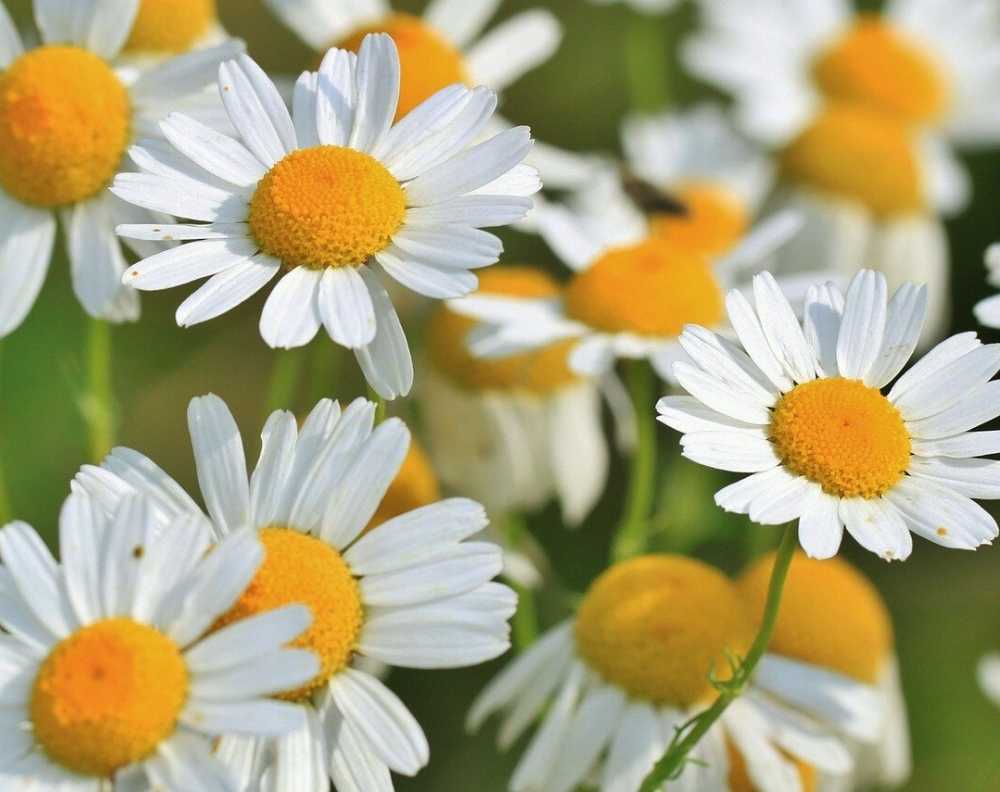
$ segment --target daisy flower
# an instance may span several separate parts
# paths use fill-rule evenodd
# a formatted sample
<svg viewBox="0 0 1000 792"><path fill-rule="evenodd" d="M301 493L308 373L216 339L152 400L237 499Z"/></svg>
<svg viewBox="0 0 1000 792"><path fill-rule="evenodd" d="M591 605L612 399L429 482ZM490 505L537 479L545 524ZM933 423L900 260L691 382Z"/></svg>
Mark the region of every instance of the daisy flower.
<svg viewBox="0 0 1000 792"><path fill-rule="evenodd" d="M610 459L602 427L601 392L595 379L579 375L569 368L568 357L572 342L560 341L525 353L502 358L482 359L473 356L465 342L477 323L443 305L430 317L426 337L427 359L426 377L418 392L430 450L445 484L482 502L493 515L536 509L557 495L567 524L579 524L604 492ZM536 299L555 299L561 292L559 285L543 272L525 267L502 266L482 274L480 293Z"/></svg>
<svg viewBox="0 0 1000 792"><path fill-rule="evenodd" d="M746 652L754 633L734 583L719 572L698 561L678 556L650 555L615 564L593 583L572 619L551 630L500 673L482 692L470 711L468 726L475 731L493 713L504 712L498 735L500 748L509 748L544 711L544 719L516 767L509 788L514 792L570 792L581 785L596 787L601 792L635 792L674 736L675 729L709 706L717 695L709 680L707 669L724 679L731 670L726 654ZM758 792L781 792L799 789L801 765L808 775L817 761L825 763L831 753L829 743L792 723L780 733L771 733L754 709L737 698L695 748L681 776L667 788L703 792L728 792L745 772Z"/></svg>
<svg viewBox="0 0 1000 792"><path fill-rule="evenodd" d="M357 52L367 33L384 33L393 38L402 61L398 119L443 88L454 84L483 85L500 92L556 53L562 37L561 25L552 13L540 7L517 13L488 32L484 31L502 0L429 0L421 17L395 10L389 0L269 0L265 2L281 20L318 54L333 46ZM540 171L547 187L572 189L585 183L593 168L589 158L537 142L526 161ZM507 126L500 118L490 126L494 132Z"/></svg>
<svg viewBox="0 0 1000 792"><path fill-rule="evenodd" d="M238 42L169 60L150 70L124 65L119 59L140 0L81 4L72 0L35 1L35 16L43 44L26 51L6 9L0 3L0 338L21 325L38 296L52 256L58 216L63 226L74 291L88 315L119 322L138 318L138 294L120 283L127 264L113 227L120 222L155 222L156 216L119 201L104 189L118 170L132 136L156 133L155 122L166 113L166 104L175 107L198 95L213 82L219 62L242 49ZM137 242L130 246L139 255L148 255L163 246Z"/></svg>
<svg viewBox="0 0 1000 792"><path fill-rule="evenodd" d="M293 120L271 80L247 56L220 66L220 94L239 139L222 135L183 115L173 113L160 125L172 148L140 144L129 152L143 172L118 174L111 189L118 197L137 206L200 222L182 225L123 225L117 230L125 238L195 240L140 261L127 271L123 281L140 290L163 289L210 277L177 311L177 324L188 326L217 317L251 297L281 273L264 306L260 322L261 336L273 348L305 346L323 326L334 341L353 350L371 386L386 399L408 394L414 374L407 341L379 272L428 297L455 297L475 290L478 278L469 270L495 263L503 249L500 240L480 228L506 224L524 216L539 185L535 171L519 165L532 144L526 128L511 129L470 147L496 107L496 96L486 88L447 87L393 126L399 88L399 60L391 38L383 34L367 36L358 56L343 50L330 50L317 73L304 73L296 83Z"/></svg>
<svg viewBox="0 0 1000 792"><path fill-rule="evenodd" d="M147 59L161 59L219 43L227 37L219 21L216 0L140 0L138 12L122 51L123 56L130 58Z"/></svg>
<svg viewBox="0 0 1000 792"><path fill-rule="evenodd" d="M71 495L60 516L61 565L54 560L38 535L26 523L14 522L0 529L0 588L4 703L0 743L0 778L5 789L95 792L153 787L171 792L189 792L193 789L230 792L235 779L212 754L212 740L239 735L276 738L303 728L302 708L269 697L310 680L320 667L312 652L282 647L309 627L311 619L303 605L290 605L220 629L216 622L237 600L262 564L265 550L251 531L234 532L213 547L204 519L185 515L165 525L153 517L151 504L140 495L125 496L110 515L85 495Z"/></svg>
<svg viewBox="0 0 1000 792"><path fill-rule="evenodd" d="M998 531L996 522L973 498L997 498L997 462L979 458L1000 451L996 433L969 431L1000 414L997 383L990 380L1000 368L1000 345L983 345L973 333L958 334L942 342L896 380L916 347L927 306L926 288L906 283L888 300L885 276L864 270L854 278L845 298L833 284L813 288L807 297L801 325L775 280L767 272L754 277L754 307L740 292L732 291L725 302L740 345L726 341L701 326L686 327L681 341L691 360L675 364L676 378L690 395L668 396L657 405L662 422L682 433L683 455L705 466L752 475L720 490L714 500L726 511L748 514L755 523L778 524L798 519L800 543L810 557L825 558L837 553L845 527L860 545L886 559L906 559L912 550L911 531L947 548L970 549L992 542Z"/></svg>
<svg viewBox="0 0 1000 792"><path fill-rule="evenodd" d="M984 299L977 303L974 308L974 313L978 321L985 326L996 328L1000 328L1000 295L995 295ZM985 261L988 272L987 281L993 287L1000 288L1000 244L993 244L986 250Z"/></svg>
<svg viewBox="0 0 1000 792"><path fill-rule="evenodd" d="M678 340L684 325L694 322L722 328L725 289L737 284L798 230L798 221L793 215L781 214L740 238L724 257L709 256L697 234L689 235L693 245L684 244L684 234L676 231L678 221L674 214L665 219L655 209L647 215L627 195L615 173L602 171L586 190L576 194L568 207L542 203L532 215L543 238L573 272L560 295L547 297L479 295L449 301L452 308L485 324L470 341L472 351L482 357L500 357L570 339L569 366L574 373L596 378L609 372L618 358L649 359L660 376L672 381L672 364L682 353Z"/></svg>
<svg viewBox="0 0 1000 792"><path fill-rule="evenodd" d="M359 668L368 660L409 668L448 668L476 664L498 656L509 648L508 620L515 610L514 592L490 580L501 570L501 552L494 544L463 541L487 526L482 506L467 499L449 499L397 516L364 533L408 454L409 432L398 419L388 419L373 430L375 404L359 399L343 410L334 401L321 401L299 428L290 412L273 412L263 429L261 454L254 472L248 475L241 436L232 415L220 398L209 396L193 400L188 413L198 478L211 523L220 538L244 526L255 529L264 548L264 561L254 580L219 623L232 624L296 601L308 606L314 623L292 646L313 651L320 659L320 671L306 683L282 695L304 712L305 726L281 739L223 738L219 751L247 785L269 779L275 792L326 792L331 779L338 790L391 789L390 771L413 776L428 762L428 744L419 725L400 700L373 675ZM149 495L162 515L202 514L190 496L152 461L132 449L115 449L100 467L84 467L72 485L110 507L126 493L138 490Z"/></svg>
<svg viewBox="0 0 1000 792"><path fill-rule="evenodd" d="M783 592L776 629L767 651L757 668L746 700L754 706L773 730L779 730L790 721L819 734L833 735L849 747L854 759L841 767L840 780L850 789L900 785L910 776L911 760L906 709L902 694L890 615L876 588L858 571L842 559L813 560L798 552L792 561ZM750 566L736 582L758 625L764 609L774 558L771 553Z"/></svg>

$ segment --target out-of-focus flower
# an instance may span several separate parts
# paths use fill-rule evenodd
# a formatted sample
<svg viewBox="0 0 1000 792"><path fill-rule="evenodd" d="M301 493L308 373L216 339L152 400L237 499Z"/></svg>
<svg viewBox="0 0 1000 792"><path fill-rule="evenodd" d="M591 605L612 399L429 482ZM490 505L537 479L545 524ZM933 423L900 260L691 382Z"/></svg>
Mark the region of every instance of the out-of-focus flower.
<svg viewBox="0 0 1000 792"><path fill-rule="evenodd" d="M105 189L119 169L133 135L159 134L155 123L171 108L201 109L203 92L214 81L219 63L243 49L239 41L171 59L154 68L142 69L123 65L120 56L140 1L82 4L69 0L35 3L35 16L43 43L27 52L5 8L0 3L0 338L10 333L24 321L34 304L46 276L56 236L57 215L63 224L74 292L88 315L113 321L135 320L139 314L138 293L120 282L127 261L113 230L118 223L153 222L162 218L118 200ZM151 255L164 245L138 241L128 243L137 255Z"/></svg>
<svg viewBox="0 0 1000 792"><path fill-rule="evenodd" d="M982 300L974 307L975 316L980 323L989 327L1000 328L1000 295L996 295ZM993 244L986 250L985 261L988 272L987 280L990 285L996 288L1000 288L1000 244Z"/></svg>
<svg viewBox="0 0 1000 792"><path fill-rule="evenodd" d="M441 306L427 325L427 378L418 389L431 452L445 484L484 503L489 512L496 515L538 508L556 494L568 523L577 524L587 515L605 488L608 468L608 451L601 424L601 395L595 379L574 373L567 365L571 342L563 341L520 354L494 359L479 359L466 346L476 322ZM482 274L482 294L552 299L560 294L560 286L544 273L524 267L499 267Z"/></svg>
<svg viewBox="0 0 1000 792"><path fill-rule="evenodd" d="M477 295L449 302L452 308L485 323L470 343L473 352L484 357L499 357L570 340L569 367L582 376L599 377L607 373L618 358L648 358L662 378L673 380L672 365L683 353L677 341L684 326L692 322L720 328L725 321L724 290L743 281L798 230L798 221L791 213L775 216L747 234L734 231L725 256L707 255L705 240L694 234L686 245L679 227L698 219L673 210L667 214L643 211L624 191L616 173L604 172L585 190L575 195L570 208L549 204L540 205L532 216L545 240L573 272L561 295L545 297Z"/></svg>
<svg viewBox="0 0 1000 792"><path fill-rule="evenodd" d="M854 277L846 298L831 284L812 288L807 296L802 325L769 272L754 277L754 308L741 292L731 291L726 306L740 343L738 347L701 326L687 327L680 341L691 360L675 364L675 375L690 396L667 396L659 402L660 421L682 433L683 455L703 465L751 475L717 492L715 502L726 511L748 514L756 523L777 524L799 519L799 540L810 557L826 558L837 554L845 527L862 546L888 560L907 559L912 549L911 531L947 548L970 549L992 542L998 531L996 522L973 498L998 498L997 461L978 458L1000 450L996 433L969 431L1000 414L1000 389L991 379L1000 369L1000 345L983 345L972 332L945 339L897 380L917 344L927 305L926 288L904 283L889 301L885 276L866 269ZM881 391L895 380L887 396Z"/></svg>
<svg viewBox="0 0 1000 792"><path fill-rule="evenodd" d="M292 645L313 651L320 658L321 670L305 684L282 695L300 706L307 719L304 727L288 737L272 740L223 738L219 754L243 776L241 789L270 772L277 792L325 789L330 778L339 789L391 789L390 771L414 776L428 761L428 745L419 725L398 698L373 676L358 667L365 658L410 668L444 668L475 664L501 655L509 646L507 621L517 605L512 590L490 581L501 570L501 551L491 543L463 541L486 527L486 513L477 502L454 498L407 512L365 532L408 453L409 432L399 419L389 419L373 430L375 404L359 399L343 410L329 399L319 403L299 429L291 412L274 412L263 429L261 456L249 477L239 429L223 401L210 395L191 401L189 423L200 485L212 525L221 538L245 526L255 529L264 547L264 561L252 583L219 623L230 624L296 601L306 604L314 616L313 626ZM116 449L100 467L85 466L73 481L74 490L88 492L109 509L126 493L138 490L151 497L163 517L201 512L191 498L151 460L131 449Z"/></svg>
<svg viewBox="0 0 1000 792"><path fill-rule="evenodd" d="M169 57L220 43L226 36L218 18L216 0L140 0L138 12L122 51L123 57L143 60Z"/></svg>
<svg viewBox="0 0 1000 792"><path fill-rule="evenodd" d="M57 564L38 535L25 523L12 523L0 530L0 552L4 558L2 599L4 706L0 768L4 787L49 791L71 789L85 791L151 787L177 792L195 789L223 792L234 788L234 780L212 752L213 740L235 736L279 737L302 728L306 720L300 708L269 697L310 680L320 668L314 653L284 647L311 625L309 610L296 603L255 616L240 624L218 629L217 620L235 603L261 566L265 551L252 531L235 531L211 548L212 533L203 517L182 514L164 523L143 496L127 495L108 513L85 495L69 497L60 515L61 566Z"/></svg>
<svg viewBox="0 0 1000 792"><path fill-rule="evenodd" d="M768 650L757 668L752 688L745 698L777 732L787 723L795 723L821 743L836 737L850 747L854 758L852 772L838 774L846 788L867 788L872 785L900 785L910 776L911 760L907 718L901 687L889 613L876 588L858 571L840 558L821 561L795 554L785 583L777 625ZM774 561L773 553L752 564L737 582L742 595L758 622L763 612Z"/></svg>
<svg viewBox="0 0 1000 792"><path fill-rule="evenodd" d="M735 585L719 572L698 561L677 556L653 555L618 563L595 580L572 619L548 632L495 678L473 704L467 725L476 730L493 712L505 712L498 736L500 748L509 748L543 712L544 719L517 766L509 788L517 792L567 792L585 784L606 792L635 792L673 738L676 729L710 705L718 695L708 678L726 679L732 670L727 657L747 651L754 630ZM799 788L800 768L814 760L827 764L843 760L845 752L839 744L815 741L810 731L790 722L784 730L772 730L752 706L737 698L695 748L679 779L670 781L666 788L704 792L730 792L730 773L747 772L758 792L777 792Z"/></svg>
<svg viewBox="0 0 1000 792"><path fill-rule="evenodd" d="M539 186L536 171L520 164L532 144L527 128L512 128L476 145L470 145L495 110L497 96L487 88L446 87L397 124L393 124L399 85L399 62L393 41L383 33L367 37L358 56L344 50L330 50L318 73L304 73L296 83L293 119L267 75L248 57L221 65L221 95L240 140L217 133L187 116L172 114L160 126L173 147L141 144L129 152L143 172L118 174L111 190L134 205L202 222L188 225L126 225L117 229L123 237L150 240L198 240L140 261L128 270L123 281L140 290L165 289L211 276L177 311L177 322L184 327L212 319L242 303L282 273L263 308L260 335L273 348L304 346L323 326L334 341L353 350L371 386L386 399L408 394L414 374L407 339L378 273L383 272L414 291L433 298L456 297L475 290L478 280L471 270L497 262L502 242L481 228L506 224L525 216Z"/></svg>

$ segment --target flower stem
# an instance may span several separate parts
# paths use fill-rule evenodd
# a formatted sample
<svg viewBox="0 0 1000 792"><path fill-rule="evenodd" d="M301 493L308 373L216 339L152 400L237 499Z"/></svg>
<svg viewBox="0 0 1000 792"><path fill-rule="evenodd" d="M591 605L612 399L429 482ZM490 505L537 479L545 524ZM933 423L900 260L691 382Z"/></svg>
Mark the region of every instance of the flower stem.
<svg viewBox="0 0 1000 792"><path fill-rule="evenodd" d="M375 418L375 427L380 424L387 418L387 403L385 399L376 392L371 386L367 386L368 399L376 404Z"/></svg>
<svg viewBox="0 0 1000 792"><path fill-rule="evenodd" d="M662 19L632 11L629 15L625 48L626 66L632 111L642 113L653 113L663 109L670 99L670 68L667 54L668 38Z"/></svg>
<svg viewBox="0 0 1000 792"><path fill-rule="evenodd" d="M517 652L522 652L534 643L539 633L537 606L533 590L527 586L512 582L511 584L518 596L517 609L512 621L514 645ZM523 516L511 512L506 518L504 525L507 541L511 548L516 548L527 529Z"/></svg>
<svg viewBox="0 0 1000 792"><path fill-rule="evenodd" d="M637 433L637 444L632 462L624 517L613 542L612 557L616 562L644 552L648 548L649 530L649 518L653 505L655 491L657 446L654 410L655 392L655 379L650 365L644 360L629 361L628 384L636 417Z"/></svg>
<svg viewBox="0 0 1000 792"><path fill-rule="evenodd" d="M678 777L682 771L688 755L733 701L743 693L770 642L776 625L780 604L789 567L798 542L797 523L790 523L785 527L781 543L777 552L770 580L763 618L759 631L746 656L735 670L730 680L716 683L720 694L711 707L693 718L678 729L666 752L647 776L640 788L640 792L655 792L665 783Z"/></svg>
<svg viewBox="0 0 1000 792"><path fill-rule="evenodd" d="M91 461L98 463L108 454L114 445L116 430L116 412L114 399L112 375L112 324L101 319L89 318L86 357L86 380L85 391L81 400L81 412L88 429L89 455Z"/></svg>
<svg viewBox="0 0 1000 792"><path fill-rule="evenodd" d="M300 348L291 350L278 350L273 365L266 398L266 412L265 419L276 410L295 410L295 403L306 361L305 350Z"/></svg>

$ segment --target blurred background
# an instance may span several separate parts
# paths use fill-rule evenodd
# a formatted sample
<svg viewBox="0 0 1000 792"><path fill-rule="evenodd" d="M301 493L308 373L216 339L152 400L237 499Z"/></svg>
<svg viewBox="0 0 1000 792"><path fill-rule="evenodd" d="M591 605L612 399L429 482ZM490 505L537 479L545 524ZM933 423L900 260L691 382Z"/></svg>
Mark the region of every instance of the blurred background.
<svg viewBox="0 0 1000 792"><path fill-rule="evenodd" d="M842 552L874 580L892 611L912 727L915 769L906 791L923 792L1000 790L1000 713L978 692L975 663L984 652L1000 648L1000 548L965 555L918 540L908 562L888 565L846 540ZM156 460L192 492L197 492L185 415L189 398L212 391L228 401L248 441L248 456L255 460L274 357L257 332L262 296L221 318L186 331L176 327L173 318L182 290L143 294L142 322L114 329L114 389L120 416L118 443L137 448ZM557 56L506 91L502 110L508 118L531 126L539 139L577 151L617 152L619 120L631 109L648 108L649 96L667 94L678 108L712 93L681 74L676 66L676 41L694 22L689 8L663 17L637 15L622 5L594 6L584 0L505 0L498 18L532 7L547 6L562 19L566 36ZM23 327L3 342L0 387L0 444L14 513L54 539L58 512L74 472L89 458L80 410L87 322L70 289L65 257L57 255L39 302ZM445 792L504 790L517 749L507 758L496 755L491 727L473 739L464 734L463 719L472 697L503 664L502 660L477 669L442 672L394 672L391 683L425 728L432 747L431 765L416 779L397 779L397 789ZM752 528L744 519L723 514L712 505L711 495L727 478L677 458L675 432L658 432L663 473L655 540L657 548L688 551L732 572L778 540L777 529ZM975 198L970 209L949 224L953 269L953 331L977 329L970 310L987 293L982 258L987 244L1000 239L1000 154L999 150L966 157L974 178ZM530 528L547 551L560 588L581 591L606 566L609 538L620 513L625 467L618 459L610 488L592 517L570 537L554 508L530 517ZM251 54L270 72L295 75L312 61L312 54L256 0L219 0L224 27L247 42ZM323 361L331 373L327 380L309 383L284 406L304 412L320 394L348 400L365 393L355 363L324 337L298 355ZM544 245L535 238L505 231L506 261L560 269ZM566 615L564 597L541 594L542 624L552 624ZM18 22L29 25L29 0L4 0ZM406 322L412 346L419 348L419 316ZM400 10L421 11L424 0L393 0ZM392 412L419 421L409 405L392 405ZM662 57L649 57L649 41L663 42Z"/></svg>

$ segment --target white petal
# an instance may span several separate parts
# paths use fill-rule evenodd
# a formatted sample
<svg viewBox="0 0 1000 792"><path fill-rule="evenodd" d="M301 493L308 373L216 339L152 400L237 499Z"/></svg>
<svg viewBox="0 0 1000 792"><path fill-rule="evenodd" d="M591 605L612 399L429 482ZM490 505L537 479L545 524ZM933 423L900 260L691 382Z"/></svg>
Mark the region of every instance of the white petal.
<svg viewBox="0 0 1000 792"><path fill-rule="evenodd" d="M200 488L209 513L216 524L224 531L235 531L250 524L249 486L243 442L236 422L225 403L214 394L193 399L188 407L188 421Z"/></svg>
<svg viewBox="0 0 1000 792"><path fill-rule="evenodd" d="M896 377L910 358L919 341L927 310L927 287L906 283L897 290L889 304L887 313L885 333L879 353L871 368L865 377L865 383L872 387L881 389Z"/></svg>
<svg viewBox="0 0 1000 792"><path fill-rule="evenodd" d="M0 259L3 263L0 267L0 339L21 325L34 304L47 274L56 232L56 221L52 212L25 206L12 199L0 189Z"/></svg>
<svg viewBox="0 0 1000 792"><path fill-rule="evenodd" d="M912 549L912 539L905 523L897 509L889 502L882 499L846 498L840 500L839 517L852 537L865 548L887 560L906 560Z"/></svg>
<svg viewBox="0 0 1000 792"><path fill-rule="evenodd" d="M837 358L840 375L850 379L864 379L878 356L884 338L887 308L887 285L884 275L870 270L864 270L855 276L848 291L838 339Z"/></svg>
<svg viewBox="0 0 1000 792"><path fill-rule="evenodd" d="M297 146L293 123L283 100L274 85L255 62L244 54L236 60L224 62L219 68L219 91L231 120L247 147L264 166L270 168Z"/></svg>
<svg viewBox="0 0 1000 792"><path fill-rule="evenodd" d="M508 86L525 73L549 59L557 49L562 36L561 26L553 14L544 9L533 9L512 17L483 36L466 54L466 65L475 81L499 89Z"/></svg>
<svg viewBox="0 0 1000 792"><path fill-rule="evenodd" d="M0 556L23 602L50 634L58 638L66 637L75 626L75 621L67 598L62 589L61 573L55 560L36 532L24 522L12 522L0 529Z"/></svg>
<svg viewBox="0 0 1000 792"><path fill-rule="evenodd" d="M244 663L213 672L201 672L192 677L189 688L189 697L198 704L220 702L244 702L249 699L275 695L297 689L309 682L321 671L318 657L312 652L299 649L286 649L278 648L254 658L254 663Z"/></svg>
<svg viewBox="0 0 1000 792"><path fill-rule="evenodd" d="M975 349L945 365L932 376L928 377L892 400L907 421L917 421L940 413L957 402L970 391L985 384L1000 370L1000 344L990 344Z"/></svg>
<svg viewBox="0 0 1000 792"><path fill-rule="evenodd" d="M998 527L994 518L974 501L936 485L904 477L885 497L903 516L910 530L931 541L944 546L959 549L974 549L979 546L990 543L998 536Z"/></svg>
<svg viewBox="0 0 1000 792"><path fill-rule="evenodd" d="M462 48L477 37L500 6L501 0L482 0L476 3L470 3L465 0L432 0L424 10L423 19L428 25L441 33L456 47Z"/></svg>
<svg viewBox="0 0 1000 792"><path fill-rule="evenodd" d="M390 297L374 273L366 267L360 272L371 294L376 316L377 329L375 337L370 345L354 351L368 384L383 398L389 400L408 395L413 385L414 369L406 337Z"/></svg>
<svg viewBox="0 0 1000 792"><path fill-rule="evenodd" d="M726 298L727 312L731 323L748 355L775 386L783 391L790 390L794 384L785 372L785 368L778 357L772 352L755 312L744 295L739 290L731 290Z"/></svg>
<svg viewBox="0 0 1000 792"><path fill-rule="evenodd" d="M180 113L173 113L160 123L161 132L175 148L205 170L226 182L245 188L255 187L267 172L267 168L240 142Z"/></svg>
<svg viewBox="0 0 1000 792"><path fill-rule="evenodd" d="M272 652L291 642L310 626L313 617L305 605L293 604L242 619L223 628L200 641L185 653L185 661L191 673L198 674L222 671L246 664Z"/></svg>
<svg viewBox="0 0 1000 792"><path fill-rule="evenodd" d="M750 502L749 516L752 521L760 524L779 525L799 518L802 513L803 504L816 495L820 486L802 477L788 475L788 479L771 487L768 491L759 494Z"/></svg>
<svg viewBox="0 0 1000 792"><path fill-rule="evenodd" d="M666 740L654 711L649 704L636 702L628 704L604 764L601 789L607 792L632 792L638 788L666 748Z"/></svg>
<svg viewBox="0 0 1000 792"><path fill-rule="evenodd" d="M149 210L192 220L229 223L246 221L249 209L246 199L239 193L226 191L220 188L190 180L184 181L147 173L118 173L110 189L112 193L124 201Z"/></svg>
<svg viewBox="0 0 1000 792"><path fill-rule="evenodd" d="M923 481L931 481L957 494L979 499L997 499L1000 495L1000 461L972 458L959 459L939 458L935 459L913 458L907 471L908 474Z"/></svg>
<svg viewBox="0 0 1000 792"><path fill-rule="evenodd" d="M703 465L733 472L755 473L768 470L779 465L780 461L771 444L764 436L756 437L746 434L735 434L723 432L699 432L685 434L681 441L684 456Z"/></svg>
<svg viewBox="0 0 1000 792"><path fill-rule="evenodd" d="M320 145L320 140L317 129L317 99L319 76L317 72L303 72L295 83L293 102L293 116L298 147L309 148Z"/></svg>
<svg viewBox="0 0 1000 792"><path fill-rule="evenodd" d="M550 775L549 789L553 792L572 792L589 777L599 756L609 744L619 727L620 720L626 706L625 694L615 686L603 685L590 691L585 695L570 724L565 739L565 749L561 751Z"/></svg>
<svg viewBox="0 0 1000 792"><path fill-rule="evenodd" d="M100 318L111 318L116 301L127 287L122 286L122 277L127 267L120 243L114 232L114 224L107 201L103 195L74 205L63 212L67 249L70 260L74 291L86 311L92 316Z"/></svg>
<svg viewBox="0 0 1000 792"><path fill-rule="evenodd" d="M809 557L821 559L831 558L836 554L840 546L843 534L843 523L840 517L838 499L820 491L815 493L812 499L804 505L799 520L799 540L803 549Z"/></svg>
<svg viewBox="0 0 1000 792"><path fill-rule="evenodd" d="M179 718L180 722L193 729L213 736L240 735L263 737L280 737L302 727L305 714L302 705L268 699L224 701L189 700Z"/></svg>
<svg viewBox="0 0 1000 792"><path fill-rule="evenodd" d="M702 403L714 410L736 420L764 427L770 423L770 411L759 401L742 394L735 399L731 389L718 379L692 364L681 361L675 364L674 373L681 386Z"/></svg>
<svg viewBox="0 0 1000 792"><path fill-rule="evenodd" d="M773 353L782 362L792 379L798 383L809 381L815 378L816 359L813 351L807 341L791 307L774 278L769 273L765 272L754 277L753 286L756 306L764 334Z"/></svg>
<svg viewBox="0 0 1000 792"><path fill-rule="evenodd" d="M765 471L753 474L723 488L716 493L714 498L717 505L726 511L734 513L747 514L753 501L768 492L774 487L784 484L794 477L782 467L778 466Z"/></svg>
<svg viewBox="0 0 1000 792"><path fill-rule="evenodd" d="M391 126L396 113L400 89L400 64L396 45L387 34L381 33L365 36L359 52L355 77L357 101L353 126L348 145L352 148L365 152L371 152L376 148Z"/></svg>
<svg viewBox="0 0 1000 792"><path fill-rule="evenodd" d="M478 288L479 280L475 274L461 269L451 269L429 265L413 259L403 252L391 246L375 255L377 260L387 274L403 286L432 299L448 299L466 296Z"/></svg>
<svg viewBox="0 0 1000 792"><path fill-rule="evenodd" d="M266 285L277 275L281 268L280 262L264 254L260 253L213 276L177 308L176 321L181 327L187 327L207 321L223 314L246 301Z"/></svg>
<svg viewBox="0 0 1000 792"><path fill-rule="evenodd" d="M923 383L928 379L937 377L941 369L982 345L974 332L967 332L950 337L939 343L897 380L888 394L890 401L896 402L912 389Z"/></svg>
<svg viewBox="0 0 1000 792"><path fill-rule="evenodd" d="M837 348L844 308L844 297L833 283L828 283L821 286L813 286L808 291L804 307L804 327L807 338L814 349L822 371L827 377L839 376L839 365L837 359Z"/></svg>
<svg viewBox="0 0 1000 792"><path fill-rule="evenodd" d="M952 458L970 458L990 455L1000 453L1000 431L982 431L978 432L969 432L935 440L912 439L911 443L914 456L929 457L940 456Z"/></svg>
<svg viewBox="0 0 1000 792"><path fill-rule="evenodd" d="M220 273L252 257L259 248L252 239L220 239L199 241L171 248L134 264L124 273L123 280L133 287L144 290L158 290L170 288Z"/></svg>
<svg viewBox="0 0 1000 792"><path fill-rule="evenodd" d="M318 139L323 144L344 146L347 142L353 125L355 98L355 77L356 56L352 53L338 49L330 49L320 65L317 93L316 115Z"/></svg>
<svg viewBox="0 0 1000 792"><path fill-rule="evenodd" d="M290 349L306 345L315 337L321 325L321 314L319 304L319 297L322 274L309 268L300 266L283 276L269 294L262 312L259 325L261 336L270 347L278 349Z"/></svg>
<svg viewBox="0 0 1000 792"><path fill-rule="evenodd" d="M673 429L683 433L699 431L719 431L748 432L752 434L760 434L760 426L742 422L728 417L706 406L692 396L668 396L660 399L657 403L658 420Z"/></svg>
<svg viewBox="0 0 1000 792"><path fill-rule="evenodd" d="M352 349L364 347L372 342L376 333L376 318L372 297L358 270L353 267L326 268L319 283L318 298L318 308L324 324L330 336L335 342Z"/></svg>

